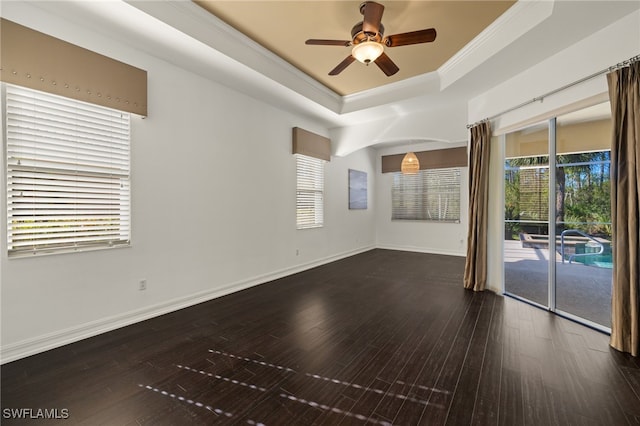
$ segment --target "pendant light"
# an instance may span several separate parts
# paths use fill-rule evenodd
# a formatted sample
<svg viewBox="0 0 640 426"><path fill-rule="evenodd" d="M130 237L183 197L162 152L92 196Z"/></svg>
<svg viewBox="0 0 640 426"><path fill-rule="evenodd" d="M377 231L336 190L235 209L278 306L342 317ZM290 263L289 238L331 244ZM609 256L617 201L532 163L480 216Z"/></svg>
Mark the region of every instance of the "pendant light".
<svg viewBox="0 0 640 426"><path fill-rule="evenodd" d="M419 160L413 152L408 152L404 157L401 163L401 174L417 174L420 168Z"/></svg>

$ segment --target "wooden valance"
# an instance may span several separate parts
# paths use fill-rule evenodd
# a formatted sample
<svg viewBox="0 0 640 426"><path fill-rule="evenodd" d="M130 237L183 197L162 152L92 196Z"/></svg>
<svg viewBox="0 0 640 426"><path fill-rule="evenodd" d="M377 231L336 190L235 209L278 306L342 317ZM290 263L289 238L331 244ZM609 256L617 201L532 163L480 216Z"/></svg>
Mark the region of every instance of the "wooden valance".
<svg viewBox="0 0 640 426"><path fill-rule="evenodd" d="M2 18L0 22L0 80L9 83L66 97L141 115L147 117L147 72L129 65L61 40Z"/></svg>
<svg viewBox="0 0 640 426"><path fill-rule="evenodd" d="M293 154L300 154L328 161L330 161L331 153L331 141L327 138L297 127L293 127L293 143L292 150Z"/></svg>
<svg viewBox="0 0 640 426"><path fill-rule="evenodd" d="M467 147L454 148L435 150L415 152L420 164L420 170L441 168L464 167L468 166ZM401 162L406 154L399 154L382 156L382 173L397 172L401 171Z"/></svg>

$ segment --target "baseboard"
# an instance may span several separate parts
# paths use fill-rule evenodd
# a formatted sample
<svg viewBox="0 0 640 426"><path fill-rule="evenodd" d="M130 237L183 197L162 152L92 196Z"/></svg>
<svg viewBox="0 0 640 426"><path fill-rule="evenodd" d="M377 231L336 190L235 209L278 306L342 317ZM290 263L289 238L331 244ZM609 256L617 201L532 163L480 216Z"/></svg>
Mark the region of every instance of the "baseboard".
<svg viewBox="0 0 640 426"><path fill-rule="evenodd" d="M502 289L498 286L494 286L490 284L487 284L486 286L486 290L489 290L493 292L497 295L503 296L503 292Z"/></svg>
<svg viewBox="0 0 640 426"><path fill-rule="evenodd" d="M174 299L147 307L112 316L62 330L2 346L0 350L0 365L59 347L168 313L204 302L248 288L268 282L290 275L374 249L376 247L371 245L333 255L306 263L296 265L269 273L253 277L223 286Z"/></svg>
<svg viewBox="0 0 640 426"><path fill-rule="evenodd" d="M434 254L446 255L462 257L466 257L466 252L460 251L446 250L438 248L434 248L424 247L392 245L378 244L375 248L383 249L405 251Z"/></svg>

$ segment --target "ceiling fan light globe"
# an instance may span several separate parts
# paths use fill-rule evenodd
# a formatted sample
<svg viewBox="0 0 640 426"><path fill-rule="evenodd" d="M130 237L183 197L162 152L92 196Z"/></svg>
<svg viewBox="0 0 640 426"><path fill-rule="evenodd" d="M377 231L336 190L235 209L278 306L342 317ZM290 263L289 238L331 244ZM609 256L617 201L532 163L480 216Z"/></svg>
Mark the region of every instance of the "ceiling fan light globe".
<svg viewBox="0 0 640 426"><path fill-rule="evenodd" d="M367 64L374 61L383 53L384 49L383 44L373 41L364 41L366 42L359 43L354 46L352 50L352 56L357 60L362 63Z"/></svg>

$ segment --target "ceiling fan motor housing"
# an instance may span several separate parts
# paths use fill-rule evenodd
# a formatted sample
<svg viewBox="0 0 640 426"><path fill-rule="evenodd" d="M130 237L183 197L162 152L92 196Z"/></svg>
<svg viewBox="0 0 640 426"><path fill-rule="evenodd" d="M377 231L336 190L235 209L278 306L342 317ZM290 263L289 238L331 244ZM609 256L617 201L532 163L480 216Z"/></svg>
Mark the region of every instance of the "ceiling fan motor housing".
<svg viewBox="0 0 640 426"><path fill-rule="evenodd" d="M363 30L363 23L362 21L355 24L351 30L352 42L354 45L362 42L369 41L382 42L384 33L384 25L380 24L378 33L365 33Z"/></svg>
<svg viewBox="0 0 640 426"><path fill-rule="evenodd" d="M359 9L360 12L363 16L365 13L365 8L367 4L372 3L378 3L371 1L365 1L360 4ZM377 5L381 6L380 4Z"/></svg>

